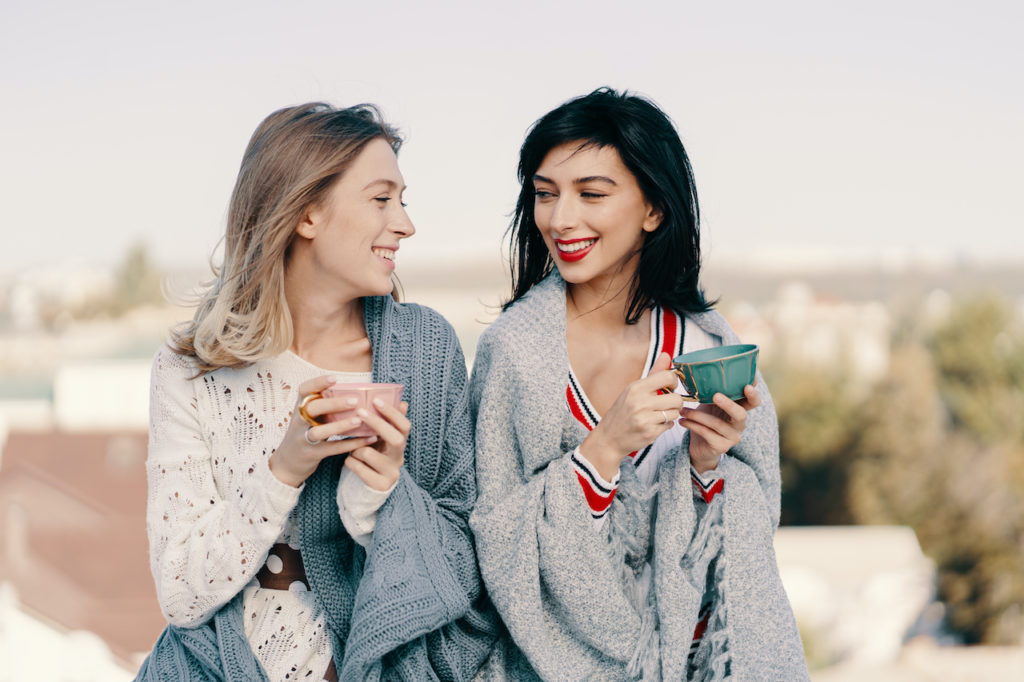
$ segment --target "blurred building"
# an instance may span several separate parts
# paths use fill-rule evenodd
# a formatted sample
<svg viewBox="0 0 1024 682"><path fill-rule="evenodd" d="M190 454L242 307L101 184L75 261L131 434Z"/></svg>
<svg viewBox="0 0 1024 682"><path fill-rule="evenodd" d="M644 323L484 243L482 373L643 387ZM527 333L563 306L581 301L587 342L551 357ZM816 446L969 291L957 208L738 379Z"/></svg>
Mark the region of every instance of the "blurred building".
<svg viewBox="0 0 1024 682"><path fill-rule="evenodd" d="M823 663L851 660L867 663L882 663L894 660L909 637L923 634L941 638L942 606L936 603L935 566L923 553L912 529L898 526L839 526L835 527L782 527L775 536L775 548L781 574L811 657Z"/></svg>
<svg viewBox="0 0 1024 682"><path fill-rule="evenodd" d="M4 592L0 612L0 647L9 650L3 661L14 670L24 670L24 665L45 665L52 674L29 675L5 679L88 679L63 667L79 664L72 652L82 651L91 665L134 671L163 627L149 568L145 521L146 487L144 463L147 437L145 431L133 430L84 433L67 431L23 432L16 430L8 433L0 461L0 528L4 529L0 550L0 583ZM27 628L39 636L30 639Z"/></svg>
<svg viewBox="0 0 1024 682"><path fill-rule="evenodd" d="M738 323L750 325L753 338L760 337L777 360L793 365L846 368L853 379L869 386L888 370L892 329L890 313L882 303L875 301L853 302L816 294L808 284L792 282L781 287L775 299L763 307L760 315L741 315Z"/></svg>

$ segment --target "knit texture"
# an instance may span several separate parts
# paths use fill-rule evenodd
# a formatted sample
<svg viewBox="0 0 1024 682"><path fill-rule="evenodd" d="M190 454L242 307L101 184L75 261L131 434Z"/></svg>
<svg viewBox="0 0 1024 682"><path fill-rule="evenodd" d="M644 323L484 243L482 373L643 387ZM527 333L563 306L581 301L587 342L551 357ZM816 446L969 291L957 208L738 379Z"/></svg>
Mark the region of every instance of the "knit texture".
<svg viewBox="0 0 1024 682"><path fill-rule="evenodd" d="M411 304L397 304L389 297L365 298L364 307L368 335L373 349L373 380L404 385L412 427L398 484L379 511L371 545L365 550L351 539L341 522L336 497L342 458L327 458L296 494L302 557L310 585L327 619L340 680L470 680L490 650L498 629L497 619L481 589L467 519L475 498L473 443L463 356L451 326L432 310ZM204 620L169 625L138 673L141 680L264 679L244 634L239 595L247 580L233 580L235 591L219 585L216 595L192 588L180 592L197 593L184 600L185 606L220 602ZM290 510L286 498L269 505L281 518L247 515L237 499L269 495L264 488L283 493L265 475L261 485L254 482L219 499L202 500L211 507L229 507L219 520L209 520L199 512L195 525L166 540L152 526L161 519L149 516L151 544L160 548L211 531L229 548L231 523L274 526L265 534L275 536ZM209 410L192 403L165 417L183 422L191 436L177 438L191 452L205 448L211 434L228 431L236 421L237 409ZM247 414L247 423L264 416L278 419L295 405L295 395L282 388L287 395L263 407L264 414ZM162 581L177 582L165 566L154 563L158 589ZM169 360L166 349L155 360L154 377L159 378L158 365ZM185 568L206 558L185 553ZM193 476L216 478L198 464ZM244 370L221 369L207 377ZM253 479L261 469L255 466L247 475ZM151 467L150 476L161 475Z"/></svg>
<svg viewBox="0 0 1024 682"><path fill-rule="evenodd" d="M556 270L505 313L480 337L470 390L476 427L479 498L471 519L483 579L507 629L480 678L565 680L686 679L687 662L711 558L718 554L713 540L702 538L706 550L694 554L690 547L699 526L690 475L687 436L678 450L665 456L660 468L655 499L639 483L627 462L622 466L619 487L605 527L607 546L594 541L595 531L583 493L566 454L579 445L587 432L564 408L565 379L569 366L565 335L565 289ZM750 412L742 441L717 467L725 482L721 502L721 523L714 523L718 511L707 509L707 527L720 526L723 561L712 575L719 612L712 617L716 631L706 636L710 665L728 660L729 679L795 681L808 679L796 625L778 573L771 539L779 518L780 490L777 421L763 378L758 381L763 406ZM739 341L721 316L712 312L690 316L701 328L728 344ZM635 572L645 558L651 563L653 582L646 604L635 603ZM722 679L712 671L705 677Z"/></svg>

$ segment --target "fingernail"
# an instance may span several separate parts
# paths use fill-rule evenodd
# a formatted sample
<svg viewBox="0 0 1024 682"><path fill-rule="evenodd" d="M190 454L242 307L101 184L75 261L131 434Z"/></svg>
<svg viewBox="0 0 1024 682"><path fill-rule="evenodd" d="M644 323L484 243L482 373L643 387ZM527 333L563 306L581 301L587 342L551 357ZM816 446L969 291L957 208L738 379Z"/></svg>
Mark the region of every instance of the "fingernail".
<svg viewBox="0 0 1024 682"><path fill-rule="evenodd" d="M353 426L358 426L362 421L361 419L357 418L353 418L348 422Z"/></svg>
<svg viewBox="0 0 1024 682"><path fill-rule="evenodd" d="M384 406L384 402L382 399L378 398L374 398L372 402L375 406L379 408Z"/></svg>
<svg viewBox="0 0 1024 682"><path fill-rule="evenodd" d="M373 443L377 441L377 436L371 436L367 437L367 443Z"/></svg>
<svg viewBox="0 0 1024 682"><path fill-rule="evenodd" d="M350 397L346 399L346 404L350 406L355 406L358 402L357 398L352 397Z"/></svg>
<svg viewBox="0 0 1024 682"><path fill-rule="evenodd" d="M364 408L360 408L356 410L356 414L360 417L365 417L369 415L368 411Z"/></svg>

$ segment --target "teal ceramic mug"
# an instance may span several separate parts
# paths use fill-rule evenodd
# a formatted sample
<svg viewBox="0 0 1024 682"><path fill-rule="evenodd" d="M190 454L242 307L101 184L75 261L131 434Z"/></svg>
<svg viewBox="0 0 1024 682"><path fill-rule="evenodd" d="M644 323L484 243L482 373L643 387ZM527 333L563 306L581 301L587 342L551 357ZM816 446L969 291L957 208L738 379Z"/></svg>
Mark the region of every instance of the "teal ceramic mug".
<svg viewBox="0 0 1024 682"><path fill-rule="evenodd" d="M755 379L758 350L758 346L751 344L737 344L717 347L696 351L678 356L673 360L672 369L679 377L690 398L702 403L712 403L714 394L720 392L735 401L744 398L743 390L746 385L752 385Z"/></svg>

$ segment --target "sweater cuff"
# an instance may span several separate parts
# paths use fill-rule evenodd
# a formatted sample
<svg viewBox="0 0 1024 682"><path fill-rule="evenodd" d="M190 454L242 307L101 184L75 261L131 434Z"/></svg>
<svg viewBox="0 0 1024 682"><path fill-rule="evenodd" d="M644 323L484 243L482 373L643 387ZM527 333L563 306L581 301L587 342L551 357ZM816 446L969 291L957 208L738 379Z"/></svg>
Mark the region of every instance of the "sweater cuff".
<svg viewBox="0 0 1024 682"><path fill-rule="evenodd" d="M710 504L714 497L723 491L724 487L724 479L717 466L701 474L691 465L691 479L693 487L693 493L695 498L702 499L706 503ZM720 466L724 453L720 458L719 465Z"/></svg>
<svg viewBox="0 0 1024 682"><path fill-rule="evenodd" d="M343 467L339 479L337 494L337 500L341 521L353 540L365 548L369 546L376 523L377 513L397 485L397 480L387 491L379 491L370 487L357 475L349 469Z"/></svg>
<svg viewBox="0 0 1024 682"><path fill-rule="evenodd" d="M255 466L254 477L254 495L246 497L254 501L249 513L255 516L260 515L264 516L264 521L276 524L282 528L288 515L295 506L305 486L305 482L298 487L294 487L279 480L269 468L269 459L265 459L258 462Z"/></svg>
<svg viewBox="0 0 1024 682"><path fill-rule="evenodd" d="M615 495L621 474L617 473L610 481L606 481L589 461L579 453L578 447L568 454L574 471L581 486L592 517L596 519L602 519L607 514Z"/></svg>

